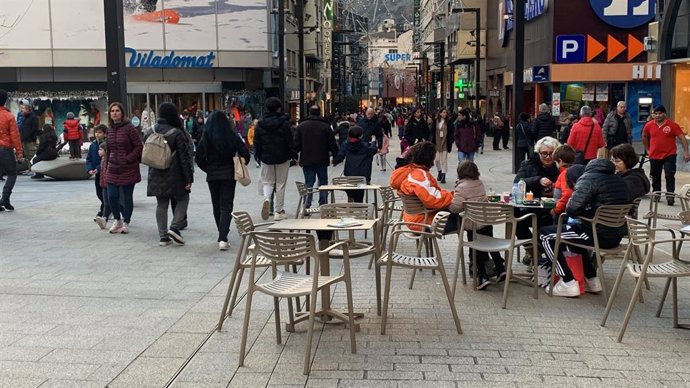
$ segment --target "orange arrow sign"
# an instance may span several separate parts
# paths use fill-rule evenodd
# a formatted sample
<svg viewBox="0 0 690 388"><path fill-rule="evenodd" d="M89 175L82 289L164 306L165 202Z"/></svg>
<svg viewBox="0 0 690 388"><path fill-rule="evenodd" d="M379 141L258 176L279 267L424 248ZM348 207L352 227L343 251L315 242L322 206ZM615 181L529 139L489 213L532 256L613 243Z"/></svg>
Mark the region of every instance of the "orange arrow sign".
<svg viewBox="0 0 690 388"><path fill-rule="evenodd" d="M587 34L586 54L587 52L586 58L587 62L591 62L593 59L606 50L606 47L591 36Z"/></svg>
<svg viewBox="0 0 690 388"><path fill-rule="evenodd" d="M644 52L644 46L643 42L636 38L632 35L628 33L628 56L627 54L628 61L631 61L643 52Z"/></svg>
<svg viewBox="0 0 690 388"><path fill-rule="evenodd" d="M618 56L624 51L626 50L626 46L622 43L610 35L608 35L607 44L608 48L607 57L607 61L610 62Z"/></svg>

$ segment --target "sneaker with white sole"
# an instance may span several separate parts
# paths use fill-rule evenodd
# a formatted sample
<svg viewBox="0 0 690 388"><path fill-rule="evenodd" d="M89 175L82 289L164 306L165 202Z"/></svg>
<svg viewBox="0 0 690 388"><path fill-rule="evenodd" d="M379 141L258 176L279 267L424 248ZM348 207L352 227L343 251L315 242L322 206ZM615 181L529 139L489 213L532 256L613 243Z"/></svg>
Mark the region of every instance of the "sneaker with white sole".
<svg viewBox="0 0 690 388"><path fill-rule="evenodd" d="M554 285L553 296L568 297L578 297L580 294L579 284L577 281L573 280L569 282L565 282L561 279L559 282ZM549 286L544 290L549 294Z"/></svg>
<svg viewBox="0 0 690 388"><path fill-rule="evenodd" d="M122 234L129 234L128 223L124 222L122 225L120 232Z"/></svg>
<svg viewBox="0 0 690 388"><path fill-rule="evenodd" d="M168 231L168 236L177 244L182 245L186 244L184 239L181 235L180 231L175 229L171 229L169 230Z"/></svg>
<svg viewBox="0 0 690 388"><path fill-rule="evenodd" d="M274 221L279 221L284 220L288 218L285 212L283 211L281 212L279 212L274 215Z"/></svg>
<svg viewBox="0 0 690 388"><path fill-rule="evenodd" d="M106 229L107 225L107 221L105 218L101 217L96 217L95 216L94 221L102 230Z"/></svg>
<svg viewBox="0 0 690 388"><path fill-rule="evenodd" d="M602 291L603 290L600 279L596 276L594 277L585 279L585 292L590 293L598 293Z"/></svg>
<svg viewBox="0 0 690 388"><path fill-rule="evenodd" d="M115 220L114 224L112 226L109 231L109 233L116 234L121 233L121 232L123 225L123 221L121 220Z"/></svg>
<svg viewBox="0 0 690 388"><path fill-rule="evenodd" d="M220 241L218 244L219 246L219 250L221 251L225 251L229 250L230 247L228 242L224 241Z"/></svg>
<svg viewBox="0 0 690 388"><path fill-rule="evenodd" d="M160 239L159 244L161 246L167 246L171 244L172 244L172 240L168 237L164 237Z"/></svg>
<svg viewBox="0 0 690 388"><path fill-rule="evenodd" d="M268 199L264 199L262 206L261 212L261 216L262 220L268 220L269 216L270 200Z"/></svg>

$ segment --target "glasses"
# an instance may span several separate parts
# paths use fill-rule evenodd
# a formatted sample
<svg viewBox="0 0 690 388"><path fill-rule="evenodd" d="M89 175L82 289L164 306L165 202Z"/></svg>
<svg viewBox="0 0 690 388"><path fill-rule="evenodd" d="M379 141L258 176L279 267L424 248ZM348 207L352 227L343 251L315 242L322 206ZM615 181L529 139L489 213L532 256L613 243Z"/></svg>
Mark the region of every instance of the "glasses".
<svg viewBox="0 0 690 388"><path fill-rule="evenodd" d="M546 152L540 152L539 155L544 158L552 158L553 153L551 152L552 153Z"/></svg>

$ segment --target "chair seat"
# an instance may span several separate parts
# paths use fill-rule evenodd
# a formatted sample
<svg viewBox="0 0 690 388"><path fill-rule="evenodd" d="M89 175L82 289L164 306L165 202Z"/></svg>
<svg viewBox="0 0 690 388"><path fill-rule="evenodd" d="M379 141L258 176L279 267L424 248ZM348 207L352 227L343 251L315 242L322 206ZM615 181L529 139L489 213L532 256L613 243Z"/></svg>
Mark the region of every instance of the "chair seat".
<svg viewBox="0 0 690 388"><path fill-rule="evenodd" d="M491 237L478 234L476 233L474 241L467 241L462 244L465 246L482 251L491 252L495 252L504 251L510 249L511 241L508 239L504 239L495 237ZM514 246L520 246L532 241L531 239L525 239L521 240L515 240Z"/></svg>
<svg viewBox="0 0 690 388"><path fill-rule="evenodd" d="M674 220L680 220L680 216L677 214L671 214L659 213L651 212L651 211L646 213L643 217L643 219L650 219L657 218L655 219Z"/></svg>
<svg viewBox="0 0 690 388"><path fill-rule="evenodd" d="M263 255L257 255L256 267L271 267L271 261ZM241 262L241 266L246 267L250 267L252 263L252 254L247 254ZM303 260L298 260L298 261L287 263L290 265L299 265L303 264ZM249 248L250 250L253 249L253 243Z"/></svg>
<svg viewBox="0 0 690 388"><path fill-rule="evenodd" d="M256 285L258 290L273 296L290 297L309 295L312 291L313 275L296 274L288 272L278 271L276 277L269 282ZM342 278L342 276L319 276L318 281L318 287L319 289Z"/></svg>
<svg viewBox="0 0 690 388"><path fill-rule="evenodd" d="M304 213L309 214L313 214L321 212L319 207L313 207L315 208L309 207L311 208L306 208L304 209Z"/></svg>
<svg viewBox="0 0 690 388"><path fill-rule="evenodd" d="M654 264L650 264L647 269L647 277L677 277L690 276L690 264L685 263L678 261L670 261L664 263ZM628 263L628 269L633 277L640 277L643 265L636 263Z"/></svg>
<svg viewBox="0 0 690 388"><path fill-rule="evenodd" d="M436 257L417 257L404 255L396 252L392 256L392 262L397 265L413 268L431 269L438 268L438 261ZM380 265L386 264L389 260L390 255L386 253L378 260Z"/></svg>

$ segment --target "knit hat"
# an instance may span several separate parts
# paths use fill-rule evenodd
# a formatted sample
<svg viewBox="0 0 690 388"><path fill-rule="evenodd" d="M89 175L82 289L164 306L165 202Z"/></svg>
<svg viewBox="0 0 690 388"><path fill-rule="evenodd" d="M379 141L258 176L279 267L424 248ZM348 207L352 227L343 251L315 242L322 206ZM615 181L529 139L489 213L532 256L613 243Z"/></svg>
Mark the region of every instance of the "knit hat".
<svg viewBox="0 0 690 388"><path fill-rule="evenodd" d="M68 112L66 116L68 120L69 119L74 119L75 117L74 113L70 112Z"/></svg>
<svg viewBox="0 0 690 388"><path fill-rule="evenodd" d="M666 114L667 112L666 107L662 105L658 105L658 106L654 108L653 113L662 113Z"/></svg>

